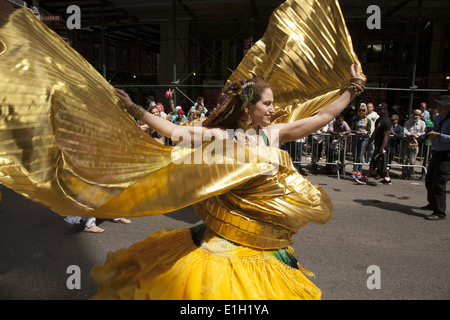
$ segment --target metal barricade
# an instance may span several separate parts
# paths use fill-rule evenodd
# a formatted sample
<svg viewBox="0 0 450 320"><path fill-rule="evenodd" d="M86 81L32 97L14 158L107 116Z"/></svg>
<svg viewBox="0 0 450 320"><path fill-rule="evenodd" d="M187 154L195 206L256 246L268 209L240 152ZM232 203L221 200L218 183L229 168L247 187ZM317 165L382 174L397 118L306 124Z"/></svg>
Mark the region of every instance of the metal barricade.
<svg viewBox="0 0 450 320"><path fill-rule="evenodd" d="M369 167L371 156L370 152L365 151L369 139L364 139L352 133L341 136L325 133L310 135L301 142L297 141L284 144L280 147L289 152L297 169L309 167L313 170L323 165L327 174L336 175L339 180L342 176L345 178L347 167L351 166L351 172L354 166L366 171ZM417 146L412 148L407 140L390 136L386 149L388 162L387 166L391 173L393 169L399 168L402 172L397 174L401 177L407 178L419 174L423 177L426 173L428 163L430 156L430 143L426 141L420 142ZM357 152L358 150L364 150L358 156Z"/></svg>
<svg viewBox="0 0 450 320"><path fill-rule="evenodd" d="M426 175L428 163L431 155L430 148L431 143L427 140L419 142L415 145L411 145L410 140L395 138L391 136L388 145L388 165L389 169L394 168L401 168L400 178L410 179L419 173L422 177Z"/></svg>
<svg viewBox="0 0 450 320"><path fill-rule="evenodd" d="M340 136L332 135L328 133L316 134L308 136L302 143L298 141L286 143L281 146L281 149L286 150L291 155L293 162L298 170L301 166L314 165L319 165L324 166L328 174L337 174L339 178L341 174L345 174L344 170L348 149L348 135Z"/></svg>

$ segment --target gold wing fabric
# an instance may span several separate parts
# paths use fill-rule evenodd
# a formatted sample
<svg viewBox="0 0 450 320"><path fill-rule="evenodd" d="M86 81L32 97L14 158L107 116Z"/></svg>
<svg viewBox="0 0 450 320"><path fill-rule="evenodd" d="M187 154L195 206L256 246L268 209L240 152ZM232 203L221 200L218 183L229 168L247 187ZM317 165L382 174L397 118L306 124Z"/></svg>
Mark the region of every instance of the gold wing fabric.
<svg viewBox="0 0 450 320"><path fill-rule="evenodd" d="M354 63L359 64L359 60L354 52L350 36L337 0L287 0L274 11L269 21L268 27L262 38L254 44L236 70L230 76L229 81L248 78L253 74L266 80L271 84L274 94L274 104L276 112L273 118L273 123L286 123L313 115L340 95L342 89L346 89L350 82L350 66Z"/></svg>
<svg viewBox="0 0 450 320"><path fill-rule="evenodd" d="M242 146L233 141L226 148L244 148L246 156L241 160L236 154L222 151L229 142L206 142L198 149L185 149L163 146L144 133L124 110L113 89L101 75L75 51L24 8L14 12L0 31L0 182L31 200L41 203L62 216L90 216L100 218L133 217L166 213L192 204L200 217L216 233L238 243L258 248L280 248L289 244L291 236L307 222L324 223L330 219L332 208L331 201L322 189L313 185L296 171L288 154L275 148ZM269 80L273 87L279 116L277 120L287 122L312 114L337 97L341 88L348 84L350 64L356 61L337 1L293 1L289 0L274 12L265 35L250 51L231 78L246 78L251 71Z"/></svg>
<svg viewBox="0 0 450 320"><path fill-rule="evenodd" d="M57 35L38 20L27 9L20 9L11 14L8 21L0 30L0 173L1 183L63 215L79 215L112 198L133 183L171 161L171 149L155 142L141 131L134 120L125 114L113 89L91 65Z"/></svg>

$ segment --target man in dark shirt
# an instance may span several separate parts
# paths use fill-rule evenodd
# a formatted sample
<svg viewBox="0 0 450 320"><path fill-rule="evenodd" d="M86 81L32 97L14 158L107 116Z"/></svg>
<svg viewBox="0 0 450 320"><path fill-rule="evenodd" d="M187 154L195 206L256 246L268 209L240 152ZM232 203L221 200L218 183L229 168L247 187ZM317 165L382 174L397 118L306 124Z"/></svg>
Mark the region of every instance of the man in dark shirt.
<svg viewBox="0 0 450 320"><path fill-rule="evenodd" d="M393 137L397 139L401 139L404 138L404 128L399 123L399 119L398 115L395 115L395 114L391 116L392 125L391 132L390 134L394 136Z"/></svg>
<svg viewBox="0 0 450 320"><path fill-rule="evenodd" d="M380 182L382 184L391 184L391 180L389 176L389 172L387 169L387 154L386 150L391 130L391 121L389 118L388 109L388 105L384 103L380 103L377 108L377 112L380 116L375 123L375 130L369 140L367 145L369 146L371 141L374 141L375 150L372 159L371 159L368 172L364 176L359 179L356 179L357 182L361 184L366 184L373 171L377 169L379 173L383 178Z"/></svg>
<svg viewBox="0 0 450 320"><path fill-rule="evenodd" d="M425 217L428 220L444 220L446 217L446 198L447 194L446 187L450 174L450 95L443 95L440 99L435 101L438 103L438 114L435 119L433 131L428 134L428 139L431 140L432 148L432 155L428 167L425 184L426 186L428 204L421 209L432 210L432 214Z"/></svg>

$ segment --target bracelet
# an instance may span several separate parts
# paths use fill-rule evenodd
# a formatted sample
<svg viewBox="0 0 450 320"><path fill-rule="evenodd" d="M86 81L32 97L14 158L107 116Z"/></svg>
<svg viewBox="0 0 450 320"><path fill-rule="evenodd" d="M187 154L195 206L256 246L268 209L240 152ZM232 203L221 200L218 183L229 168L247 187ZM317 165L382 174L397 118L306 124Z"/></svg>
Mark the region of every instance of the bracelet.
<svg viewBox="0 0 450 320"><path fill-rule="evenodd" d="M364 79L360 78L351 78L350 82L353 84L355 84L359 85L363 87L365 87L365 85L366 81Z"/></svg>
<svg viewBox="0 0 450 320"><path fill-rule="evenodd" d="M365 87L365 82L363 79L359 78L352 78L349 86L348 89L357 96L358 96L364 91Z"/></svg>
<svg viewBox="0 0 450 320"><path fill-rule="evenodd" d="M132 116L138 120L141 120L144 115L146 111L144 108L134 103L129 107L128 106L127 110Z"/></svg>

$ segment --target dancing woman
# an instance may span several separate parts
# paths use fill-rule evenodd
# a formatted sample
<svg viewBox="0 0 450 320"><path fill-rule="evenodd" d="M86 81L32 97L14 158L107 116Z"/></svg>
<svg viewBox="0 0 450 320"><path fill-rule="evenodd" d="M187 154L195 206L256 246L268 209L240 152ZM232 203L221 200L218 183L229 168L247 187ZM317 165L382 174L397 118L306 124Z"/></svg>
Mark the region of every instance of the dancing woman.
<svg viewBox="0 0 450 320"><path fill-rule="evenodd" d="M296 226L313 217L301 216L305 212L315 213L319 223L328 220L330 212L329 200L326 194L311 186L297 173L290 162L281 170L299 184L303 184L302 193L315 193L317 203L306 198L304 194L295 194L294 190L282 196L284 201L303 202L297 209L285 203L276 208L275 198L280 199L279 191L270 191L274 186L274 180L253 184L251 180L244 189L256 186L261 191L267 188L266 193L259 196L265 204L265 208L252 208L252 195L231 191L222 195L220 199L202 201L194 207L205 223L192 228L157 233L127 249L120 250L110 255L104 266L96 266L90 273L100 288L94 299L120 298L125 299L315 299L320 298L320 290L303 275L302 271L308 273L298 264L293 252L287 244L291 235L296 232ZM232 137L241 143L253 145L270 145L270 139L265 139L262 128L270 138L274 129L282 142L292 141L315 132L336 117L363 88L364 83L358 66L351 65L352 83L348 90L314 116L287 124L271 124L271 118L274 112L272 90L266 82L258 79L249 79L234 82L224 89L215 113L210 116L200 130L187 126L182 128L195 140L198 134L203 135L209 130L215 130L215 137L230 139L229 129L241 129L246 124L256 125L257 130L235 130L242 133ZM180 128L149 113L134 103L124 91L117 89L117 94L132 115L157 131L169 137ZM290 207L290 214L281 209L285 206ZM281 177L277 177L277 183L283 184ZM235 228L227 229L233 222ZM285 212L270 212L272 210Z"/></svg>

